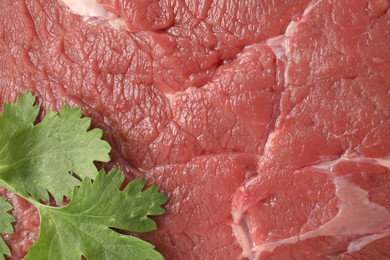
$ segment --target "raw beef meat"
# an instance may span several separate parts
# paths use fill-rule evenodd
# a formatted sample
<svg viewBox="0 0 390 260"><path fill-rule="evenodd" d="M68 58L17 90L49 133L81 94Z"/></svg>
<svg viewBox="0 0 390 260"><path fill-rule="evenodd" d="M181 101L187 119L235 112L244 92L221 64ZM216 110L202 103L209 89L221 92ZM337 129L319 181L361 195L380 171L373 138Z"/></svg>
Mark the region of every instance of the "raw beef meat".
<svg viewBox="0 0 390 260"><path fill-rule="evenodd" d="M112 147L113 166L121 166L128 178L146 177L150 184L159 184L169 196L165 215L157 218L158 230L141 236L153 244L168 259L390 259L390 23L389 0L313 0L226 0L222 1L152 0L145 1L125 0L72 1L46 0L1 0L0 5L0 103L14 101L18 93L31 88L45 109L58 109L65 103L81 106L87 116L92 117L94 126L102 128ZM8 197L15 207L13 213L17 218L14 235L4 236L12 251L11 259L21 259L36 238L38 230L38 217L34 207L2 188L0 195Z"/></svg>

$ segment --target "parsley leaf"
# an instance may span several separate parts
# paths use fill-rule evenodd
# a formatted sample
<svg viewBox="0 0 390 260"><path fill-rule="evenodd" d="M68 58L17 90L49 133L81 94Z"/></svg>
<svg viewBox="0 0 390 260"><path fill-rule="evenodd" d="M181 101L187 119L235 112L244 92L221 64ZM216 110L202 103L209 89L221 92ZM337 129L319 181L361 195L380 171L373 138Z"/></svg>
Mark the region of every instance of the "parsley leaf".
<svg viewBox="0 0 390 260"><path fill-rule="evenodd" d="M11 204L9 202L8 203L4 197L0 197L0 234L11 234L14 232L13 227L11 223L15 221L15 219L12 215L8 213L13 208ZM4 260L4 254L9 255L10 255L10 251L1 236L0 237L0 260Z"/></svg>
<svg viewBox="0 0 390 260"><path fill-rule="evenodd" d="M127 185L123 191L118 190L125 177L120 170L115 169L106 174L104 170L99 172L94 182L86 178L82 182L80 187L75 188L70 203L62 208L55 208L37 203L41 219L40 233L37 242L31 247L25 259L81 259L81 255L89 259L164 259L161 255L153 249L153 245L132 236L124 235L116 232L110 228L139 232L147 232L156 228L156 223L147 216L152 215L159 215L165 213L161 206L167 201L167 196L157 191L158 187L154 186L144 191L145 180L140 179L134 180Z"/></svg>
<svg viewBox="0 0 390 260"><path fill-rule="evenodd" d="M119 189L125 177L119 169L114 169L108 174L104 171L97 172L94 161L109 161L110 145L101 139L103 132L99 129L88 130L91 123L90 118L81 118L82 110L65 105L60 112L49 111L40 123L34 124L39 113L39 106L34 105L35 99L30 92L19 96L16 104L4 103L0 120L0 184L18 195L23 197L36 206L40 215L40 233L37 241L31 246L25 259L79 259L83 256L89 259L163 259L162 255L156 251L152 245L133 236L124 235L116 231L145 232L156 229L156 223L148 216L164 214L162 206L167 200L167 196L159 192L157 185L143 191L146 182L141 179L130 182L123 191ZM7 212L13 208L5 199L0 197L0 233L13 233L11 222L16 219ZM67 206L59 208L43 205L40 200L49 201L49 193L58 201L62 201L64 195L71 199ZM10 250L0 236L0 260L4 254L10 254ZM76 173L82 181L69 174Z"/></svg>
<svg viewBox="0 0 390 260"><path fill-rule="evenodd" d="M0 147L5 147L13 133L19 129L22 128L31 126L38 115L39 111L39 106L34 106L35 98L33 97L31 92L28 92L23 95L18 95L18 104L9 103L5 103L2 108L2 115L0 118L0 129L2 129L0 136Z"/></svg>
<svg viewBox="0 0 390 260"><path fill-rule="evenodd" d="M78 107L72 108L66 104L59 113L49 110L41 122L34 125L40 108L34 105L35 99L29 91L25 94L19 95L17 103L13 104L8 103L3 106L3 113L0 119L0 183L11 191L26 198L30 195L37 200L49 201L48 191L58 201L62 201L64 195L69 197L74 187L80 184L79 180L72 176L69 172L74 172L82 179L86 177L93 179L97 175L97 170L92 161L108 161L110 148L109 144L101 139L103 132L99 129L88 130L92 121L88 118L81 118L82 111Z"/></svg>

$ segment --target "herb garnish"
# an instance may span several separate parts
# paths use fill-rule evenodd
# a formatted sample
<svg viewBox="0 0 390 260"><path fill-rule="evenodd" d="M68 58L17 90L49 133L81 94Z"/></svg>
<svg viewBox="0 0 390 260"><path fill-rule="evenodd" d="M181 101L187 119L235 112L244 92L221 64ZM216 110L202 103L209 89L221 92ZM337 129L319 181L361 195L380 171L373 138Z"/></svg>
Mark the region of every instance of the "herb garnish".
<svg viewBox="0 0 390 260"><path fill-rule="evenodd" d="M3 105L3 112L0 118L0 184L18 195L23 197L37 207L40 217L40 233L37 241L31 246L25 259L79 259L83 256L89 259L163 259L152 245L133 236L128 236L116 232L112 228L135 232L147 232L156 228L155 222L148 217L152 215L162 215L164 211L161 206L166 202L167 196L157 191L159 187L155 186L143 191L145 181L141 179L130 182L123 191L118 190L124 179L120 169L114 169L107 174L103 171L98 172L93 162L97 161L108 162L110 148L109 144L101 139L103 132L99 129L89 130L91 119L81 117L82 112L80 108L75 108L65 105L60 112L49 111L41 122L34 125L40 109L30 91L19 96L16 104L8 103ZM0 233L13 233L11 222L15 220L8 212L12 209L11 205L0 197ZM70 203L63 207L53 207L40 203L49 201L49 193L58 201L62 201L64 196L70 198ZM0 236L0 258L10 253L8 248ZM75 173L82 181L70 174Z"/></svg>

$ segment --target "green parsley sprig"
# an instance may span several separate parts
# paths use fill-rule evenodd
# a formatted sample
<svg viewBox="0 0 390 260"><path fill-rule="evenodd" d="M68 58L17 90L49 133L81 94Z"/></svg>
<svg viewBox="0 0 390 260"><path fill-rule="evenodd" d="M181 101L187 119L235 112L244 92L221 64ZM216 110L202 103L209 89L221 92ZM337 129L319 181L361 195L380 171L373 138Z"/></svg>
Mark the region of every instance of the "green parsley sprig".
<svg viewBox="0 0 390 260"><path fill-rule="evenodd" d="M144 190L145 181L141 179L130 182L122 192L118 189L125 178L119 169L114 169L107 174L103 171L98 172L93 161L108 162L110 147L108 143L102 140L102 131L98 129L89 130L91 122L90 118L83 118L81 109L65 105L60 112L48 111L41 123L35 124L39 111L31 91L18 96L17 102L4 104L0 121L0 184L18 195L23 197L37 207L41 220L38 240L31 246L25 259L79 259L83 256L90 259L162 259L161 254L154 250L154 246L135 237L118 233L112 228L135 232L146 232L156 229L156 223L148 216L164 214L162 206L167 200L167 196L159 192L157 185ZM11 222L16 220L8 213L13 207L1 197L0 204L0 233L13 233ZM70 198L70 203L63 207L52 207L41 203L49 200L49 193L59 202L65 197ZM0 236L0 257L11 252ZM75 173L81 180L75 177L70 173Z"/></svg>

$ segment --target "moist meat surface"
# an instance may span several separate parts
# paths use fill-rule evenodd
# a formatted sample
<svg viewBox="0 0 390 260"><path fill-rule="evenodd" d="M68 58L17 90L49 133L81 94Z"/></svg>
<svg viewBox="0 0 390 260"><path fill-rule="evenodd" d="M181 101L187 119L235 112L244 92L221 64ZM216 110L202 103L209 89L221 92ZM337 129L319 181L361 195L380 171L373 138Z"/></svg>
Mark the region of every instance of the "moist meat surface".
<svg viewBox="0 0 390 260"><path fill-rule="evenodd" d="M111 166L120 166L128 178L146 177L150 184L158 184L169 196L165 215L157 218L159 230L140 236L153 243L167 259L235 259L241 257L253 259L327 259L331 257L346 259L390 259L390 41L390 21L389 0L308 1L256 0L194 1L176 0L122 1L100 0L99 18L80 14L67 1L45 0L2 1L0 5L0 103L15 101L17 94L31 89L45 109L58 109L65 103L82 107L86 116L92 117L94 126L102 128L113 149ZM18 220L15 225L15 234L4 236L12 251L11 259L21 259L37 237L39 220L36 210L22 199L0 187L0 195L8 197L14 206L13 213Z"/></svg>

